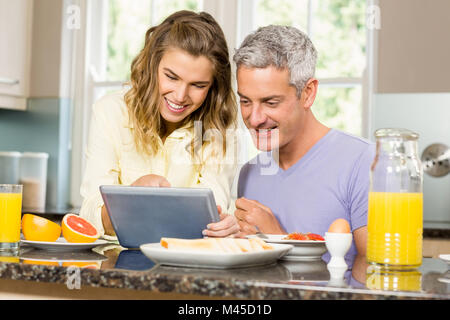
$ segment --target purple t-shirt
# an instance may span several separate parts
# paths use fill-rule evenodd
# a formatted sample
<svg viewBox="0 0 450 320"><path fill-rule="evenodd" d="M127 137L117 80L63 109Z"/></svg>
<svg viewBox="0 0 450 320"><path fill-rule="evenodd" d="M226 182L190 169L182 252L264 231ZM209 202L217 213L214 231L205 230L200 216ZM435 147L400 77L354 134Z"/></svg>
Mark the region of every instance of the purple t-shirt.
<svg viewBox="0 0 450 320"><path fill-rule="evenodd" d="M238 187L238 197L256 200L271 209L285 231L289 232L310 232L319 234L323 236L333 221L339 218L343 218L349 221L352 231L361 227L367 225L367 217L370 167L375 156L375 144L369 141L332 128L328 133L315 144L299 161L286 170L280 169L270 153L261 153L243 166L240 172ZM356 254L354 240L347 256Z"/></svg>

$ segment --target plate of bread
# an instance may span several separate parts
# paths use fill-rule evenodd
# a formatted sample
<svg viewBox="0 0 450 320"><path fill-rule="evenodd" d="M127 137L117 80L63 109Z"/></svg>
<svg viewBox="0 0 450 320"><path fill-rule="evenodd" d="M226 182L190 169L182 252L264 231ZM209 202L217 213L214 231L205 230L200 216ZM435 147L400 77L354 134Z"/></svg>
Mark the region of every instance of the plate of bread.
<svg viewBox="0 0 450 320"><path fill-rule="evenodd" d="M165 265L201 268L217 268L221 269L249 267L269 264L274 263L289 252L294 246L287 244L270 244L261 239L220 238L187 239L171 238L161 238L159 243L142 244L139 249L150 259L158 264Z"/></svg>

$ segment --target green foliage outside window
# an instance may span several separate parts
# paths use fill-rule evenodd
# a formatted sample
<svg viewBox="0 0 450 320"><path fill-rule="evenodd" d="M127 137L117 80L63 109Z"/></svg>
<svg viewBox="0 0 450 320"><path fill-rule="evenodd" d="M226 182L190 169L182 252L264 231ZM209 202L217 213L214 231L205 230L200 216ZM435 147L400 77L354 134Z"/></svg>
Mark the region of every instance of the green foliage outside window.
<svg viewBox="0 0 450 320"><path fill-rule="evenodd" d="M107 42L108 48L106 80L111 81L121 81L130 77L130 68L132 60L139 52L143 46L145 33L151 25L152 18L155 18L155 24L159 23L169 15L174 12L183 9L197 11L199 7L199 1L194 0L109 0L109 16Z"/></svg>
<svg viewBox="0 0 450 320"><path fill-rule="evenodd" d="M361 135L362 130L361 125L362 116L361 107L362 94L361 86L349 87L333 87L321 86L319 81L319 87L316 99L313 105L312 110L318 120L330 127L348 132L357 135Z"/></svg>
<svg viewBox="0 0 450 320"><path fill-rule="evenodd" d="M155 2L155 6L157 13L158 18L156 23L160 23L168 16L174 12L184 9L194 11L199 11L199 4L197 0L152 0Z"/></svg>
<svg viewBox="0 0 450 320"><path fill-rule="evenodd" d="M257 13L254 18L254 22L257 27L271 24L278 25L289 25L297 27L306 33L307 24L308 2L307 0L298 0L294 1L290 0L279 0L275 1L271 0L260 0L256 2L256 11Z"/></svg>
<svg viewBox="0 0 450 320"><path fill-rule="evenodd" d="M312 39L316 47L319 52L317 66L317 77L322 78L347 77L361 77L365 67L366 36L365 19L365 12L366 0L314 0L316 4L313 11Z"/></svg>

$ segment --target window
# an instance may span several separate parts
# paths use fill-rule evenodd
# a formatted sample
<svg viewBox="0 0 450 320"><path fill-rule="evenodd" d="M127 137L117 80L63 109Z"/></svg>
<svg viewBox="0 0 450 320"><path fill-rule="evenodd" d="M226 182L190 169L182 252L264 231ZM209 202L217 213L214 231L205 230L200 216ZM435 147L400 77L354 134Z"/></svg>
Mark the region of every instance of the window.
<svg viewBox="0 0 450 320"><path fill-rule="evenodd" d="M245 35L261 26L276 24L295 26L309 35L318 52L316 76L319 80L319 88L316 99L312 109L317 118L327 126L343 130L356 135L364 135L362 112L363 107L362 92L364 80L363 76L366 63L366 31L365 20L366 0L241 0L241 11L253 12L253 16L248 19L252 22L241 26L239 43Z"/></svg>
<svg viewBox="0 0 450 320"><path fill-rule="evenodd" d="M84 26L79 34L77 42L77 69L82 71L78 71L75 98L72 158L71 191L71 202L73 206L80 207L82 201L79 191L85 165L84 155L87 142L91 109L93 103L108 92L120 89L125 82L129 80L131 63L133 59L139 52L143 45L145 33L150 26L158 24L173 12L184 9L195 11L203 11L203 0L94 0L76 0L81 10L81 15L87 17Z"/></svg>
<svg viewBox="0 0 450 320"><path fill-rule="evenodd" d="M108 13L107 36L107 50L105 70L105 79L111 81L121 81L129 78L130 74L130 65L132 60L143 46L145 33L151 25L159 24L165 18L173 12L183 9L198 11L202 9L202 1L192 0L143 0L138 1L120 0L109 0L107 9Z"/></svg>
<svg viewBox="0 0 450 320"><path fill-rule="evenodd" d="M120 88L123 83L129 80L131 62L143 47L145 34L150 26L158 24L173 12L184 9L195 11L201 11L202 7L202 0L142 0L138 1L120 0L103 0L103 5L100 9L106 17L101 38L103 41L102 48L97 55L96 60L98 64L91 66L94 77L93 85L94 89L93 102L108 92Z"/></svg>

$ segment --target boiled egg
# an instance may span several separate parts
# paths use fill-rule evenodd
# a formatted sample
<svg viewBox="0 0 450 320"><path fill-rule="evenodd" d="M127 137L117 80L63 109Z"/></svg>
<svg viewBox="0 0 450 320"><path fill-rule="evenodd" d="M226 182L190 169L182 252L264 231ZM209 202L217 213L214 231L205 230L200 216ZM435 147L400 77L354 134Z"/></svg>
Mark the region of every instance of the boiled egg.
<svg viewBox="0 0 450 320"><path fill-rule="evenodd" d="M351 229L350 228L349 222L348 224L347 220L340 218L341 219L336 219L330 226L328 230L328 232L333 233L350 233Z"/></svg>

